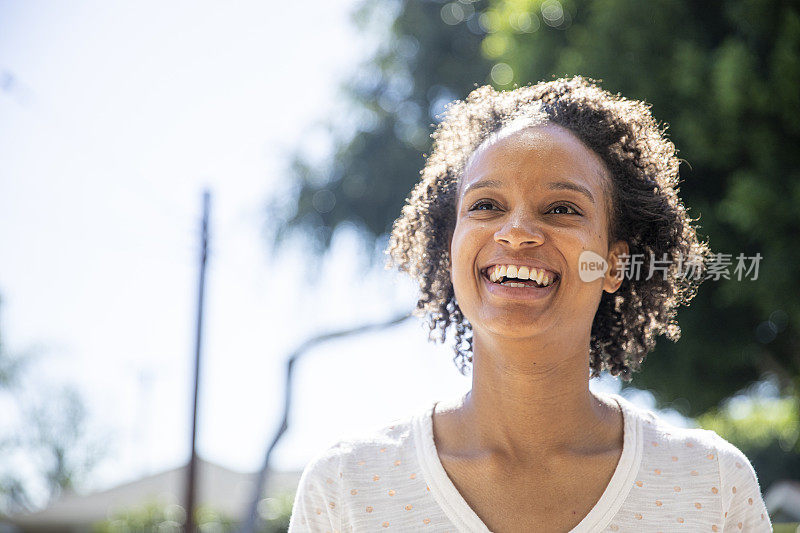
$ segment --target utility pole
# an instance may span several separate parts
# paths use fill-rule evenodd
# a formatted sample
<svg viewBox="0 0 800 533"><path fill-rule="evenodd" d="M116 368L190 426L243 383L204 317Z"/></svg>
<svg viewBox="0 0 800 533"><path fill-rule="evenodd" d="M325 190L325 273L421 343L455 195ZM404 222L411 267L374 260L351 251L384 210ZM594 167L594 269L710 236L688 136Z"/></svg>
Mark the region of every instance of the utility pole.
<svg viewBox="0 0 800 533"><path fill-rule="evenodd" d="M186 492L186 533L195 533L194 514L196 496L197 462L196 444L198 409L198 398L202 337L204 292L205 284L205 276L208 247L208 233L210 202L210 192L206 189L203 193L203 213L201 227L201 250L197 315L197 321L195 345L194 378L191 444L191 452L188 469Z"/></svg>

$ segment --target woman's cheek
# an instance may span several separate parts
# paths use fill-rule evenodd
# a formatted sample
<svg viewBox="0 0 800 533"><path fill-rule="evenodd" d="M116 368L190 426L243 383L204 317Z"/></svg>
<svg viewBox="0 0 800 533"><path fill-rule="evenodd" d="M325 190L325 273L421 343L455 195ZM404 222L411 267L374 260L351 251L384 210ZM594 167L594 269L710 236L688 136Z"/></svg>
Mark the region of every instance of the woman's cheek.
<svg viewBox="0 0 800 533"><path fill-rule="evenodd" d="M450 274L451 282L455 290L461 278L460 268L461 262L461 258L459 254L459 237L457 233L453 237L450 252Z"/></svg>
<svg viewBox="0 0 800 533"><path fill-rule="evenodd" d="M451 247L451 281L457 299L461 300L466 296L462 290L466 285L471 274L473 263L469 255L463 236L456 231L454 234Z"/></svg>

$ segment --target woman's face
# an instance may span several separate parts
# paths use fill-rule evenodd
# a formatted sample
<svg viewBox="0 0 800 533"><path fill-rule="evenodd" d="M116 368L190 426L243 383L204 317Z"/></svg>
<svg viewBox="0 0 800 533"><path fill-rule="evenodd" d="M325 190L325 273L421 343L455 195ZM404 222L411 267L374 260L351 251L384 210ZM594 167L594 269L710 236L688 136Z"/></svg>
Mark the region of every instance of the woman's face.
<svg viewBox="0 0 800 533"><path fill-rule="evenodd" d="M498 141L479 149L465 170L459 187L456 223L450 246L451 277L459 307L473 327L476 337L485 333L519 339L543 334L577 336L588 335L603 291L615 292L620 284L612 272L593 277L579 270L579 263L593 252L613 265L616 256L628 250L624 241L609 247L606 205L609 200L603 186L610 179L601 158L567 130L552 123L520 130L500 137ZM550 285L539 287L537 281L546 282L550 277Z"/></svg>

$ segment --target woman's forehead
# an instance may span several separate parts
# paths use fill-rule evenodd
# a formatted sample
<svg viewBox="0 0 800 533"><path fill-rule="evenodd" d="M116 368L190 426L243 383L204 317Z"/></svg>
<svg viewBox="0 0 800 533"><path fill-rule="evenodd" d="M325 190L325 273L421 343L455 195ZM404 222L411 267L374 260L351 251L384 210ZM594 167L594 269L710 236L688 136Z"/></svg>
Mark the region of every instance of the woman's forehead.
<svg viewBox="0 0 800 533"><path fill-rule="evenodd" d="M577 181L587 181L586 185L591 185L605 189L609 173L601 157L587 146L573 133L567 129L556 124L548 123L544 125L527 127L504 132L484 141L469 158L460 177L457 189L460 197L472 182L491 176L495 179L507 172L514 174L536 172L542 165L546 165L548 173L557 174L562 171L567 179L571 176L580 176Z"/></svg>
<svg viewBox="0 0 800 533"><path fill-rule="evenodd" d="M473 161L475 157L486 150L486 149L507 138L522 131L540 127L550 124L544 114L537 114L530 117L521 117L513 120L506 124L497 131L492 132L483 139L478 146L469 157L465 168Z"/></svg>

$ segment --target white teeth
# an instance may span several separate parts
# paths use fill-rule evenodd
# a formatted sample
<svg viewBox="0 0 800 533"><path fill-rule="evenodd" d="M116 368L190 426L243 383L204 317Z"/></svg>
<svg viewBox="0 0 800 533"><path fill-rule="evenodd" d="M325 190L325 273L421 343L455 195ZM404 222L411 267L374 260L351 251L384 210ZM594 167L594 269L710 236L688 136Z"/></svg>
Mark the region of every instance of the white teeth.
<svg viewBox="0 0 800 533"><path fill-rule="evenodd" d="M526 266L506 265L496 265L487 271L487 275L492 282L497 283L504 277L513 278L517 278L521 280L525 280L529 279L534 281L540 286L549 286L555 278L542 269L539 269ZM510 286L521 286L528 287L529 285L519 283L507 282L503 285Z"/></svg>

